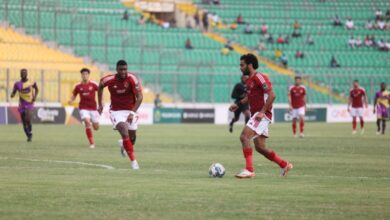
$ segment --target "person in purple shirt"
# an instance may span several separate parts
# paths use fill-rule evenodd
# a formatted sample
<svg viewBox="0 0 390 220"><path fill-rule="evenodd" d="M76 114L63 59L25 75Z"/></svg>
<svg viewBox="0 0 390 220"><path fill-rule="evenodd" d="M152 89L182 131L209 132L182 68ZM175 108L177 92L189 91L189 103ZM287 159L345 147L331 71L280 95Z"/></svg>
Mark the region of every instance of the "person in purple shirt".
<svg viewBox="0 0 390 220"><path fill-rule="evenodd" d="M19 105L18 110L20 114L22 120L23 126L24 131L27 137L27 141L30 142L32 141L32 125L31 121L32 117L32 112L34 107L34 103L38 94L38 88L36 82L30 81L27 77L28 74L27 69L21 69L20 74L21 80L16 82L15 83L11 94L11 98L15 97L17 91L19 95Z"/></svg>
<svg viewBox="0 0 390 220"><path fill-rule="evenodd" d="M377 116L377 135L381 134L383 135L385 134L386 124L386 120L388 120L389 116L388 110L390 106L390 91L386 91L386 85L383 81L380 85L380 90L375 94L374 101L374 108L373 113L375 114L376 112ZM381 129L381 121L382 123L382 132Z"/></svg>

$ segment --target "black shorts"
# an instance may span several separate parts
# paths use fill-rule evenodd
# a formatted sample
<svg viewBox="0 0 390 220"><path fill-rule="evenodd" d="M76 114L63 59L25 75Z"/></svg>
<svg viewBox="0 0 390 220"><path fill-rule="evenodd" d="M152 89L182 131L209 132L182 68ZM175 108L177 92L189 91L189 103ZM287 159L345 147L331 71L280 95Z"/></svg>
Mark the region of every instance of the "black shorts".
<svg viewBox="0 0 390 220"><path fill-rule="evenodd" d="M235 118L239 118L241 113L244 112L249 109L249 106L247 105L238 105L238 109L234 112L234 116Z"/></svg>

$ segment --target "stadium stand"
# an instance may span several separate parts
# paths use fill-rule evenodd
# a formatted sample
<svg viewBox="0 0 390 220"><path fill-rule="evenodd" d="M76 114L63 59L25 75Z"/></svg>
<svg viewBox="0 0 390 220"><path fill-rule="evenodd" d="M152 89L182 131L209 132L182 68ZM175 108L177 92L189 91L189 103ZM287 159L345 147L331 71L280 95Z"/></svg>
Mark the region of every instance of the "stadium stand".
<svg viewBox="0 0 390 220"><path fill-rule="evenodd" d="M110 69L114 69L115 62L124 57L130 64L132 70L139 72L145 84L155 90L170 94L180 100L192 102L228 102L231 88L239 78L238 62L239 54L233 51L226 56L221 55L222 44L207 37L197 29L177 28L164 29L153 23L142 25L137 24L140 14L132 8L126 8L119 1L75 0L46 1L42 4L35 0L26 1L22 11L21 0L12 1L0 0L3 4L0 17L14 25L25 29L28 34L41 36L45 41L54 41L62 45L73 49L77 55L92 58L95 62L108 64ZM307 75L308 83L315 82L326 87L331 84L333 91L343 94L349 88L348 83L357 76L371 85L373 81L370 74L375 72L378 76L374 81L382 80L379 75L388 74L389 64L384 54L373 49L359 49L351 51L346 44L350 34L347 30L332 27L329 23L336 12L339 16L347 16L348 7L354 3L342 4L337 11L327 9L336 7L337 2L322 3L318 2L308 3L302 0L289 1L285 4L273 1L251 1L246 5L236 1L228 0L218 6L201 5L201 1L193 1L203 8L217 13L225 24L231 24L240 12L255 28L256 33L251 35L243 34L244 25L235 30L225 29L213 29L219 34L249 48L254 48L261 37L256 28L265 21L275 38L280 34L291 34L293 30L292 25L296 19L301 23L301 39L291 39L288 45L267 44L267 50L259 54L272 60L276 48L282 49L289 59L289 65L294 71ZM269 75L274 83L278 102L287 103L286 92L292 76L281 74L276 70L262 63L260 69ZM340 102L340 100L313 87L309 95L310 102L315 103ZM359 8L359 16L354 17L356 26L372 14L369 9L364 10ZM342 68L329 69L330 56L336 53ZM292 56L298 48L304 50L305 58L301 60L295 60ZM311 34L316 42L313 46L305 45L306 34ZM195 49L187 51L184 46L185 39L190 39ZM191 14L195 11L193 6L184 5L180 7ZM124 10L128 10L130 15L127 21L121 19ZM368 31L359 29L353 34L365 36ZM377 37L386 36L384 31L372 31ZM285 19L285 21L272 19L276 17ZM378 3L374 1L375 6L383 6ZM345 76L339 78L340 73Z"/></svg>

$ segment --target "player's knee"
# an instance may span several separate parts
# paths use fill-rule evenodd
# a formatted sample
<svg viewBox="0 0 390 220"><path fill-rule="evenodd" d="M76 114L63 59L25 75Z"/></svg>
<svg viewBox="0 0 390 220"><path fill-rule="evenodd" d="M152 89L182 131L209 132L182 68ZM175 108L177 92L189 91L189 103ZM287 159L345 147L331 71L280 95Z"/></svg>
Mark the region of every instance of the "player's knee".
<svg viewBox="0 0 390 220"><path fill-rule="evenodd" d="M95 131L99 130L99 124L94 123L93 126L93 127Z"/></svg>
<svg viewBox="0 0 390 220"><path fill-rule="evenodd" d="M240 140L242 144L247 144L249 142L249 138L244 134L241 134L240 136Z"/></svg>

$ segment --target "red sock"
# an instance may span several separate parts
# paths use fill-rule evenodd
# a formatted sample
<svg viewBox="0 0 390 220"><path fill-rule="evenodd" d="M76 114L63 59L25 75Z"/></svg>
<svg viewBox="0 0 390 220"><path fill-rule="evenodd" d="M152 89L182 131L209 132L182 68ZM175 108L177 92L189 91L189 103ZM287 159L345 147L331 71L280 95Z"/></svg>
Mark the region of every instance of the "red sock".
<svg viewBox="0 0 390 220"><path fill-rule="evenodd" d="M251 147L245 147L243 148L243 152L246 162L246 169L251 172L255 171L254 170L253 165L253 151Z"/></svg>
<svg viewBox="0 0 390 220"><path fill-rule="evenodd" d="M300 133L303 133L304 131L304 121L302 118L300 121Z"/></svg>
<svg viewBox="0 0 390 220"><path fill-rule="evenodd" d="M296 132L296 120L295 117L292 121L292 127L293 133L295 136Z"/></svg>
<svg viewBox="0 0 390 220"><path fill-rule="evenodd" d="M362 130L364 127L364 121L362 117L360 119L360 124Z"/></svg>
<svg viewBox="0 0 390 220"><path fill-rule="evenodd" d="M134 149L133 145L130 140L129 137L127 137L122 139L123 141L123 146L127 153L131 161L134 161L135 159Z"/></svg>
<svg viewBox="0 0 390 220"><path fill-rule="evenodd" d="M354 130L356 130L356 117L353 117L352 124L353 131Z"/></svg>
<svg viewBox="0 0 390 220"><path fill-rule="evenodd" d="M92 131L93 130L89 127L85 129L86 134L88 138L89 142L91 145L95 143L94 142Z"/></svg>
<svg viewBox="0 0 390 220"><path fill-rule="evenodd" d="M287 166L287 162L285 161L281 158L273 151L270 151L272 152L267 155L269 156L266 156L268 159L278 164L281 168L285 168Z"/></svg>

